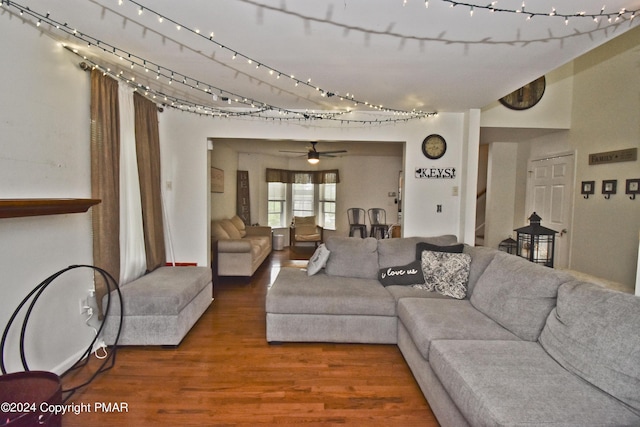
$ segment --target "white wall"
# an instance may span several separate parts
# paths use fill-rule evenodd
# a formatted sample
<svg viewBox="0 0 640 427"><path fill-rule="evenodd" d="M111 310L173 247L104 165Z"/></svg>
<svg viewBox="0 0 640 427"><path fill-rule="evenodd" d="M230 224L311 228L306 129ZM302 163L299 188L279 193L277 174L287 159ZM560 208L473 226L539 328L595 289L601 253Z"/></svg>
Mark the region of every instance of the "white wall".
<svg viewBox="0 0 640 427"><path fill-rule="evenodd" d="M90 184L89 139L89 74L79 70L77 58L15 17L2 16L0 28L0 50L3 54L0 76L0 92L3 98L0 110L0 198L91 198ZM0 219L0 327L4 328L15 308L32 289L50 275L73 264L92 264L91 212L37 217ZM39 300L27 330L26 355L30 368L51 370L60 373L87 348L94 336L93 330L85 324L86 316L80 316L79 300L86 297L93 283L91 270L83 269L70 272L55 280ZM22 370L18 357L17 334L11 334L5 360L10 371Z"/></svg>
<svg viewBox="0 0 640 427"><path fill-rule="evenodd" d="M546 90L541 100L533 108L523 111L517 111L506 108L497 100L482 109L481 126L486 127L519 128L539 128L566 129L571 126L571 122L573 79L573 61L545 75L546 83Z"/></svg>
<svg viewBox="0 0 640 427"><path fill-rule="evenodd" d="M360 207L366 210L375 207L385 208L387 213L387 223L393 224L398 222L397 205L394 198L388 196L389 191L397 193L398 177L402 167L402 157L370 156L348 156L332 158L323 158L317 166L312 166L304 159L298 159L286 157L278 157L253 153L239 153L239 170L249 170L250 180L252 223L267 224L267 186L265 178L265 168L279 168L301 170L312 170L339 169L341 183L337 187L336 199L338 210L336 214L336 230L325 230L325 236L336 235L347 236L349 228L346 210L351 207ZM288 242L288 229L277 232L285 235L285 241Z"/></svg>
<svg viewBox="0 0 640 427"><path fill-rule="evenodd" d="M225 144L218 141L213 141L210 153L211 158L210 161L211 166L219 169L224 172L224 193L211 193L211 219L214 220L229 218L236 214L237 175L237 170L244 170L238 167L238 153L233 150Z"/></svg>
<svg viewBox="0 0 640 427"><path fill-rule="evenodd" d="M330 159L324 157L316 167L311 167L305 159L300 160L257 154L242 153L239 157L239 170L250 170L250 179L252 222L267 223L267 186L265 178L265 168L287 168L297 170L310 170L339 169L341 183L337 187L336 201L338 210L336 214L336 232L326 231L327 235L335 234L344 236L348 235L349 227L347 217L347 209L351 207L360 207L366 210L370 208L378 207L385 208L387 215L387 223L394 224L398 222L397 205L394 197L389 197L388 192L398 193L398 177L402 167L402 157L372 156L353 156L349 155Z"/></svg>
<svg viewBox="0 0 640 427"><path fill-rule="evenodd" d="M626 179L640 178L640 161L589 166L588 154L630 148L640 149L640 127L639 123L640 101L640 26L575 60L573 124L569 138L571 147L576 150L576 182L596 180L596 194L588 199L582 198L578 186L575 196L571 267L577 270L626 285L631 291L635 287L638 255L638 245L637 236L640 229L640 199L631 200L624 193ZM601 193L602 180L618 179L618 193L606 201Z"/></svg>
<svg viewBox="0 0 640 427"><path fill-rule="evenodd" d="M406 171L404 206L403 231L404 236L447 234L464 236L464 225L462 221L460 195L453 196L453 188L457 186L460 194L471 181L475 198L475 174L462 183L461 171L470 164L477 164L477 138L470 159L467 155L463 166L462 157L467 153L468 136L471 132L465 129L465 113L444 113L432 118L404 123L360 126L356 125L343 125L329 121L293 123L267 122L258 119L236 118L217 119L192 115L168 109L161 116L161 140L164 151L163 159L173 166L166 168L163 162L163 180L173 180L173 193L185 192L180 197L188 208L179 209L176 196L170 201L169 212L177 261L196 260L204 266L207 262L207 243L208 223L207 212L208 188L206 175L207 139L238 138L379 141L406 141L406 159L402 169ZM439 133L447 139L449 150L441 160L432 161L424 157L421 151L421 144L424 138L431 133ZM416 167L450 167L455 167L459 174L454 180L416 179L414 173ZM443 213L436 213L437 204L442 204ZM475 211L471 211L472 224L475 220ZM371 113L367 113L367 119L371 120ZM394 189L384 190L384 194Z"/></svg>
<svg viewBox="0 0 640 427"><path fill-rule="evenodd" d="M460 197L461 202L460 213L458 220L460 233L459 240L470 245L475 245L476 231L476 214L477 206L479 158L480 128L481 111L478 109L473 109L463 115L463 139L465 142L462 147L461 160L462 170L460 176L461 187L453 192L451 196ZM455 194L459 192L459 196Z"/></svg>
<svg viewBox="0 0 640 427"><path fill-rule="evenodd" d="M341 183L337 186L337 190L336 235L347 236L349 232L349 226L347 212L347 208L362 208L366 211L371 208L383 208L386 212L386 223L391 224L398 224L398 207L394 197L389 197L388 193L393 192L397 195L399 174L403 167L402 157L348 156L333 162L340 171Z"/></svg>
<svg viewBox="0 0 640 427"><path fill-rule="evenodd" d="M484 246L497 248L501 241L511 236L515 239L513 220L515 211L516 175L517 163L513 161L517 155L518 144L494 142L489 145L489 156L487 180L487 201L485 235Z"/></svg>
<svg viewBox="0 0 640 427"><path fill-rule="evenodd" d="M640 233L639 231L638 257L637 266L636 279L635 290L635 294L636 296L640 296Z"/></svg>
<svg viewBox="0 0 640 427"><path fill-rule="evenodd" d="M570 128L517 143L517 153L512 161L516 164L516 189L514 199L514 227L526 225L526 217L531 213L524 210L527 172L527 160L568 152L576 152L576 171L573 224L571 230L571 258L569 268L620 284L632 293L637 282L638 248L637 234L640 229L640 202L630 200L624 193L625 179L640 177L639 161L593 166L588 165L588 154L627 148L640 148L640 127L637 122L640 109L640 74L637 67L640 62L640 28L635 28L549 74L547 90L540 104L525 112L515 112L493 105L482 111L482 126L496 126L530 128L561 128L568 124ZM606 201L599 189L603 179L618 179L618 194ZM579 192L581 181L596 181L597 194L585 200ZM554 100L543 120L537 110L547 99ZM492 183L497 193L512 185L508 181L502 185L497 181ZM559 119L553 118L557 106ZM566 118L567 107L570 114L570 121ZM499 142L510 142L507 137ZM499 168L499 162L493 162Z"/></svg>
<svg viewBox="0 0 640 427"><path fill-rule="evenodd" d="M202 266L210 265L210 224L208 158L208 146L207 139L213 122L192 114L165 109L159 116L159 125L161 152L161 170L166 217L170 233L165 236L167 241L167 256L170 260L172 252L176 262L194 262Z"/></svg>

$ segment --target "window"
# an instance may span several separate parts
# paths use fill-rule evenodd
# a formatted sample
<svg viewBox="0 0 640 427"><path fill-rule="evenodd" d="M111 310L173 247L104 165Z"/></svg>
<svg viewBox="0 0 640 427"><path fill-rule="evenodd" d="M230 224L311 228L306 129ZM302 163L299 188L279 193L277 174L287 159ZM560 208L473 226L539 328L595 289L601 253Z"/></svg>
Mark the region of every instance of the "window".
<svg viewBox="0 0 640 427"><path fill-rule="evenodd" d="M335 230L336 224L336 186L335 182L330 184L319 184L319 211L321 219L320 220L324 228L332 230Z"/></svg>
<svg viewBox="0 0 640 427"><path fill-rule="evenodd" d="M315 214L314 204L315 198L314 184L307 183L309 184L292 184L292 196L293 216L298 216L302 217L311 216Z"/></svg>
<svg viewBox="0 0 640 427"><path fill-rule="evenodd" d="M270 182L268 185L268 225L272 227L282 227L285 225L286 217L285 211L286 197L286 184L278 182Z"/></svg>
<svg viewBox="0 0 640 427"><path fill-rule="evenodd" d="M340 181L338 170L312 171L297 171L266 168L266 178L268 185L268 225L272 227L283 227L287 220L291 220L293 216L316 216L318 224L327 229L335 230L336 224L336 199L337 185Z"/></svg>

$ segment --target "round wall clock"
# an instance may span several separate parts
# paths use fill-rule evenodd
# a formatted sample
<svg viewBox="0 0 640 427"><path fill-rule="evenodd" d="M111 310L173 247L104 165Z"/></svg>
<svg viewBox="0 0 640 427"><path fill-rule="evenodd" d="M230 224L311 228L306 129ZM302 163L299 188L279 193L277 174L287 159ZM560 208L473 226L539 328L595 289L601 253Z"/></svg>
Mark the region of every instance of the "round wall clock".
<svg viewBox="0 0 640 427"><path fill-rule="evenodd" d="M422 151L425 156L430 159L439 159L445 154L447 147L445 139L441 136L436 134L431 134L424 139L422 145Z"/></svg>
<svg viewBox="0 0 640 427"><path fill-rule="evenodd" d="M539 102L545 92L546 80L544 76L541 77L526 85L507 95L499 100L505 107L515 110L525 110L531 108Z"/></svg>

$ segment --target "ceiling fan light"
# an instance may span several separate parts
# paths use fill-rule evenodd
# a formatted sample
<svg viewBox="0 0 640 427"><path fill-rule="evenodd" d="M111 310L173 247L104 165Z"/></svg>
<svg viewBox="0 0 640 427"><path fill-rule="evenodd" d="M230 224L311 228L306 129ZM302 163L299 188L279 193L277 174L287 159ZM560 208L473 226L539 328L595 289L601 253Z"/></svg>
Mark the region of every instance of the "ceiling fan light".
<svg viewBox="0 0 640 427"><path fill-rule="evenodd" d="M315 164L319 163L319 153L314 151L310 151L309 153L308 151L308 162L311 164Z"/></svg>

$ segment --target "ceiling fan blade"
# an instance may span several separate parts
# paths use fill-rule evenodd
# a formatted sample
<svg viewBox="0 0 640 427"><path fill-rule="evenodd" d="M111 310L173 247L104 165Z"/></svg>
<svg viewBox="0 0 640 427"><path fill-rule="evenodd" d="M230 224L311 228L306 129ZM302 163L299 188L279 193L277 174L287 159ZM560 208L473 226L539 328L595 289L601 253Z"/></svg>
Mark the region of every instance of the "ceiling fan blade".
<svg viewBox="0 0 640 427"><path fill-rule="evenodd" d="M306 151L297 151L283 150L279 150L279 152L286 153L292 153L305 154L308 152Z"/></svg>
<svg viewBox="0 0 640 427"><path fill-rule="evenodd" d="M322 155L331 154L346 153L349 151L345 150L334 150L332 151L323 151L317 152Z"/></svg>

